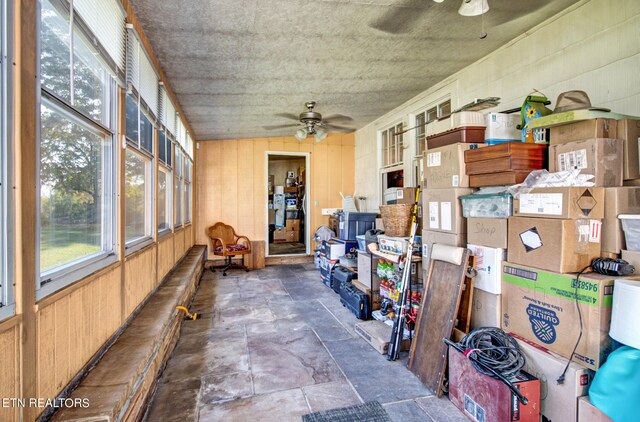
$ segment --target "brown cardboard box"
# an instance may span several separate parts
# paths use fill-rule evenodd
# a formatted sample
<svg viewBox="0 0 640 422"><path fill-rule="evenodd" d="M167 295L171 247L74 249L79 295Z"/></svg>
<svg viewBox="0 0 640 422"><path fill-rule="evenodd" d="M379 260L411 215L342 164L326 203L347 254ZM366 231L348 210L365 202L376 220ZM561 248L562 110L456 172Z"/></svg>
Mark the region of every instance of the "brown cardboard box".
<svg viewBox="0 0 640 422"><path fill-rule="evenodd" d="M273 236L274 242L286 242L288 238L288 232L283 228L277 228L279 229L275 229Z"/></svg>
<svg viewBox="0 0 640 422"><path fill-rule="evenodd" d="M474 287L474 290L472 304L472 310L470 324L471 329L476 329L482 327L500 327L502 318L501 317L501 295L487 292Z"/></svg>
<svg viewBox="0 0 640 422"><path fill-rule="evenodd" d="M488 218L467 218L467 239L468 243L497 248L507 249L507 235L508 219Z"/></svg>
<svg viewBox="0 0 640 422"><path fill-rule="evenodd" d="M549 151L549 171L553 172L580 169L580 173L594 175L593 181L597 187L613 187L622 186L623 178L623 141L619 139L601 138L569 142L550 146Z"/></svg>
<svg viewBox="0 0 640 422"><path fill-rule="evenodd" d="M288 231L299 231L300 229L300 221L302 220L296 219L287 219L286 221L285 230Z"/></svg>
<svg viewBox="0 0 640 422"><path fill-rule="evenodd" d="M626 261L630 264L634 266L636 270L636 273L640 273L640 251L621 250L621 258Z"/></svg>
<svg viewBox="0 0 640 422"><path fill-rule="evenodd" d="M625 240L618 214L640 214L640 187L617 187L615 188L605 188L605 204L604 217L602 227L602 237L601 250L605 252L619 254L625 247Z"/></svg>
<svg viewBox="0 0 640 422"><path fill-rule="evenodd" d="M531 266L561 273L577 272L588 266L593 259L600 256L600 220L581 219L577 220L567 220L520 217L510 217L508 225L508 262Z"/></svg>
<svg viewBox="0 0 640 422"><path fill-rule="evenodd" d="M463 233L467 230L465 218L463 216L460 196L471 194L474 189L462 188L452 188L448 189L426 189L423 193L423 214L425 219L423 223L423 227L428 230L438 231L450 233Z"/></svg>
<svg viewBox="0 0 640 422"><path fill-rule="evenodd" d="M381 321L373 320L355 323L355 331L380 353L383 354L387 354L389 342L391 335L392 327ZM401 344L400 350L405 351L409 350L411 342L409 338L404 338Z"/></svg>
<svg viewBox="0 0 640 422"><path fill-rule="evenodd" d="M422 230L422 265L424 272L428 273L430 262L430 257L431 249L434 243L438 243L455 246L466 247L467 241L467 237L466 233L457 234L445 233L427 230ZM426 281L427 278L424 273L422 279Z"/></svg>
<svg viewBox="0 0 640 422"><path fill-rule="evenodd" d="M428 150L424 151L424 182L423 186L430 189L440 189L464 187L469 187L469 178L465 171L464 155L464 151L468 150L472 144L458 143Z"/></svg>
<svg viewBox="0 0 640 422"><path fill-rule="evenodd" d="M541 390L546 393L541 395L541 405L540 412L548 421L576 421L578 417L578 398L588 394L589 385L593 377L593 371L587 369L576 363L570 363L565 375L565 380L563 384L559 384L555 381L563 372L567 362L566 360L531 342L514 336L526 360L524 370L540 379Z"/></svg>
<svg viewBox="0 0 640 422"><path fill-rule="evenodd" d="M568 359L578 340L580 317L575 302L575 291L578 290L579 305L582 317L582 336L573 360L586 368L597 370L604 361L611 349L611 339L608 334L611 318L614 277L591 273L583 274L580 278L580 283L576 286L575 274L561 274L505 261L503 265L502 308L503 315L502 326L504 330L518 335Z"/></svg>
<svg viewBox="0 0 640 422"><path fill-rule="evenodd" d="M550 144L555 145L580 140L595 138L617 138L617 130L618 124L616 120L612 119L597 118L595 119L583 120L551 127L550 130Z"/></svg>
<svg viewBox="0 0 640 422"><path fill-rule="evenodd" d="M636 179L640 178L639 154L640 134L640 120L623 119L625 120L617 120L617 135L616 137L623 140L624 150L624 166L623 164L624 179Z"/></svg>
<svg viewBox="0 0 640 422"><path fill-rule="evenodd" d="M584 396L579 398L578 403L578 422L612 422L614 421L591 403L588 396Z"/></svg>
<svg viewBox="0 0 640 422"><path fill-rule="evenodd" d="M604 189L595 187L591 188L581 187L562 187L558 188L534 188L528 193L520 194L518 198L514 198L513 209L514 216L542 217L560 219L572 219L587 218L600 220L604 218Z"/></svg>

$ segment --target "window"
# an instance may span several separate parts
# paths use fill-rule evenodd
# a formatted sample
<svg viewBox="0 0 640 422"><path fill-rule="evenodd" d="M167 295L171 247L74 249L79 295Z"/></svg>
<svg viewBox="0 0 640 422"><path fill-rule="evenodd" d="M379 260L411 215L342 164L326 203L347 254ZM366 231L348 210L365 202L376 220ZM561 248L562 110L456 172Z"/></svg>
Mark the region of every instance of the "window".
<svg viewBox="0 0 640 422"><path fill-rule="evenodd" d="M152 199L151 176L151 159L142 153L132 148L128 148L126 152L125 169L125 240L128 249L144 244L152 238L151 221L152 223L151 208Z"/></svg>
<svg viewBox="0 0 640 422"><path fill-rule="evenodd" d="M11 125L12 107L10 107L11 95L11 66L6 65L12 61L11 52L12 30L12 2L1 1L0 6L0 125L0 319L15 315L15 305L13 287L13 267L12 263L13 238L13 223L12 198L10 186L12 171L12 135Z"/></svg>
<svg viewBox="0 0 640 422"><path fill-rule="evenodd" d="M426 125L440 118L448 116L451 111L451 100L449 99L431 107L415 116L416 136L415 156L413 161L414 173L415 178L414 179L415 186L418 186L422 184L423 172L423 164L421 160L423 156L426 145L426 135L427 137Z"/></svg>
<svg viewBox="0 0 640 422"><path fill-rule="evenodd" d="M161 165L158 172L158 223L157 228L159 233L170 230L171 228L171 204L172 206L171 197L172 190L171 177L171 170Z"/></svg>
<svg viewBox="0 0 640 422"><path fill-rule="evenodd" d="M183 188L183 173L184 157L181 149L176 146L175 151L174 172L175 170L174 187L174 196L175 202L174 206L175 214L175 227L181 226L183 222L183 196L182 192Z"/></svg>
<svg viewBox="0 0 640 422"><path fill-rule="evenodd" d="M191 190L192 170L192 164L191 160L187 157L185 157L184 183L184 197L183 202L184 210L184 217L185 223L190 223L192 216Z"/></svg>
<svg viewBox="0 0 640 422"><path fill-rule="evenodd" d="M115 260L115 166L114 139L117 67L107 53L101 54L104 46L96 40L80 13L74 13L71 21L67 3L50 0L42 0L41 5L40 61L41 66L40 143L40 169L39 260L40 280L37 296L42 297L90 273ZM105 0L94 0L111 4L115 10L121 11L116 2Z"/></svg>
<svg viewBox="0 0 640 422"><path fill-rule="evenodd" d="M400 123L390 128L382 131L382 163L383 167L391 166L401 164L403 160L403 140L404 134L401 134L403 128L402 123Z"/></svg>

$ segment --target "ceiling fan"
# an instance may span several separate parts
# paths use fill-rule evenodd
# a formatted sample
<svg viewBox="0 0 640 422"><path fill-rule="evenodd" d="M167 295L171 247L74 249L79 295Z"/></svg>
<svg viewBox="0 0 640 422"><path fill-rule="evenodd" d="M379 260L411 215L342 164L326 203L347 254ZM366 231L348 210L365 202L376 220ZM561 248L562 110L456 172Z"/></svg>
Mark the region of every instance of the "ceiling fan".
<svg viewBox="0 0 640 422"><path fill-rule="evenodd" d="M304 140L310 135L314 135L316 143L326 138L328 132L351 132L355 130L354 128L336 125L335 122L349 122L354 120L350 116L335 114L328 116L323 119L322 115L314 110L316 103L315 101L309 101L304 104L307 110L297 115L290 113L280 113L275 115L298 121L298 123L294 123L278 125L264 126L264 128L269 130L300 126L304 126L296 131L294 135L298 140Z"/></svg>

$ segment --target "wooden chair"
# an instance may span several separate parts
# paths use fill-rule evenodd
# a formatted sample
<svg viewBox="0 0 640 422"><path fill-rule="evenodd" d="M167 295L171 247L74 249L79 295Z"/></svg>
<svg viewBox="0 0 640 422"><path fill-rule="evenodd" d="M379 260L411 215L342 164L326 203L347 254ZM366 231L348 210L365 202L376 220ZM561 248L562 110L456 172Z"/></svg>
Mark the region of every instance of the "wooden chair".
<svg viewBox="0 0 640 422"><path fill-rule="evenodd" d="M222 270L223 276L227 276L227 270L231 268L236 268L243 269L248 272L249 270L246 266L239 264L234 264L232 260L234 256L249 254L251 253L251 241L245 236L238 236L232 226L219 222L208 228L207 234L211 241L213 254L219 256L225 257L225 264ZM210 267L213 272L220 267Z"/></svg>

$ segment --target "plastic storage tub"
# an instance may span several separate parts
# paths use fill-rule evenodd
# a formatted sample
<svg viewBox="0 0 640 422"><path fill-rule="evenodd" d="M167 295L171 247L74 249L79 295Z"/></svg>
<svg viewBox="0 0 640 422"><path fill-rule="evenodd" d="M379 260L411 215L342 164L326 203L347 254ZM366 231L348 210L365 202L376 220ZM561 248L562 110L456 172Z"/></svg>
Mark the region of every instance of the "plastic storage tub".
<svg viewBox="0 0 640 422"><path fill-rule="evenodd" d="M513 215L513 199L510 193L501 193L499 194L485 194L465 195L460 197L462 203L463 215L466 218L506 218Z"/></svg>
<svg viewBox="0 0 640 422"><path fill-rule="evenodd" d="M621 214L617 216L620 219L625 236L626 248L627 250L640 251L640 214Z"/></svg>
<svg viewBox="0 0 640 422"><path fill-rule="evenodd" d="M426 136L436 135L456 128L471 126L476 127L483 127L486 125L484 116L481 112L464 111L460 112L454 113L447 117L431 122L426 125Z"/></svg>
<svg viewBox="0 0 640 422"><path fill-rule="evenodd" d="M366 245L366 237L363 233L363 235L358 235L357 234L356 239L358 243L358 249L364 251L366 251L367 250Z"/></svg>
<svg viewBox="0 0 640 422"><path fill-rule="evenodd" d="M521 130L517 129L517 125L521 123L521 118L520 114L488 113L485 117L486 128L485 133L485 143L490 144L494 144L513 141L521 142Z"/></svg>
<svg viewBox="0 0 640 422"><path fill-rule="evenodd" d="M342 212L337 214L338 220L338 237L342 240L351 240L355 241L357 235L363 235L366 231L375 227L375 220L377 216L377 213L354 212Z"/></svg>

